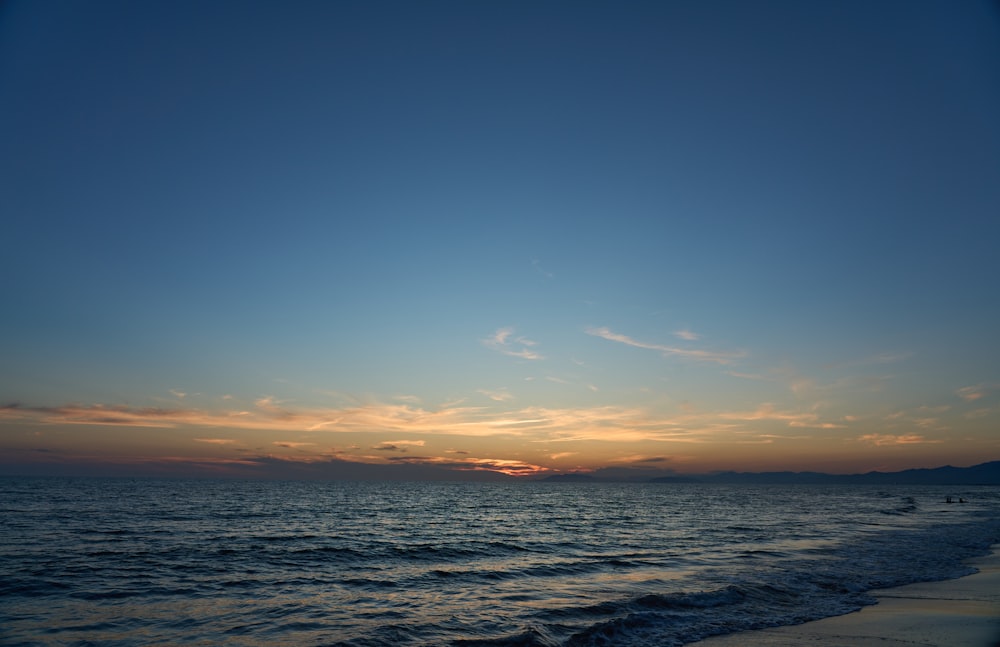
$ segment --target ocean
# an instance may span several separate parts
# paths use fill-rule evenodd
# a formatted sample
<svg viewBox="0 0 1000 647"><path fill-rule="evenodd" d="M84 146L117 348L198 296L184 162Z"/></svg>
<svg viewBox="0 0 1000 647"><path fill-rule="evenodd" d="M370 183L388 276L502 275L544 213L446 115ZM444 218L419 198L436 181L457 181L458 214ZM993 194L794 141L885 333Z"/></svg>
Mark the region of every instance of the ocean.
<svg viewBox="0 0 1000 647"><path fill-rule="evenodd" d="M959 576L972 572L961 560L983 554L1000 539L1000 488L919 486L755 486L594 483L402 483L128 479L0 478L0 645L173 645L322 646L477 645L666 647L686 644L711 635L799 622L852 611L872 602L869 589Z"/></svg>

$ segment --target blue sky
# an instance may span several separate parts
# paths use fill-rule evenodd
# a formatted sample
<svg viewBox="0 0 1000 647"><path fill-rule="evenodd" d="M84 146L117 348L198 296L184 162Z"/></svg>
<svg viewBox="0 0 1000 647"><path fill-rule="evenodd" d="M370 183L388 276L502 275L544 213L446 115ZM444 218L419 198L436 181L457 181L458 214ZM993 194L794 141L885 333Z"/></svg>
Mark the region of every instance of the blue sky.
<svg viewBox="0 0 1000 647"><path fill-rule="evenodd" d="M613 466L691 471L782 468L851 471L973 463L1000 457L1000 299L996 298L1000 266L1000 10L989 2L418 2L96 2L6 2L0 13L0 170L4 228L0 453L7 468L115 463L222 470L281 464L382 465L525 473Z"/></svg>

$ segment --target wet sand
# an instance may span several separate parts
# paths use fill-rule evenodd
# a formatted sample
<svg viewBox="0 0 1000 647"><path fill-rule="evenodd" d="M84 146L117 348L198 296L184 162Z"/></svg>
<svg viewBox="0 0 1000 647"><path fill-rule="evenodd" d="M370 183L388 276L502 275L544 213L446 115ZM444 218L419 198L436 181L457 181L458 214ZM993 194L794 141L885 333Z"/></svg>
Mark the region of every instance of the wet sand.
<svg viewBox="0 0 1000 647"><path fill-rule="evenodd" d="M699 647L793 647L803 645L821 645L825 647L1000 647L1000 545L994 545L991 555L968 561L980 572L958 579L909 585L872 591L879 603L856 612L797 625L744 632L710 638L693 644Z"/></svg>

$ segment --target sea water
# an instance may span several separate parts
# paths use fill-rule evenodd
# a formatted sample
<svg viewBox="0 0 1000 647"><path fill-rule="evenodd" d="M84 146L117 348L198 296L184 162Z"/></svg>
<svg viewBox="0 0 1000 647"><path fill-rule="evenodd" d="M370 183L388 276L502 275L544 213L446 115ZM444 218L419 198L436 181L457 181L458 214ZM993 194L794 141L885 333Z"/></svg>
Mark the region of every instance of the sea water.
<svg viewBox="0 0 1000 647"><path fill-rule="evenodd" d="M754 486L524 482L499 484L0 478L0 643L7 645L567 645L678 646L710 635L798 622L848 612L871 602L870 589L971 573L961 560L983 553L1000 538L1000 487Z"/></svg>

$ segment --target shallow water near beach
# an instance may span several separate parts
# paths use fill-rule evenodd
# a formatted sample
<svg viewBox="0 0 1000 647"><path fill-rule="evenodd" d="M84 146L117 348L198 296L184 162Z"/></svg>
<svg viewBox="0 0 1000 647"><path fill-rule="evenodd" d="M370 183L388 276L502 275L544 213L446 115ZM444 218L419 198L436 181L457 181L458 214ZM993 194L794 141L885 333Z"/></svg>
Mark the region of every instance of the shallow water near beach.
<svg viewBox="0 0 1000 647"><path fill-rule="evenodd" d="M579 645L678 646L711 635L807 620L846 612L871 602L869 589L969 574L961 560L984 552L1000 538L1000 488L917 486L735 486L690 484L392 483L0 478L0 643L7 645ZM966 498L967 504L946 503L946 496Z"/></svg>

